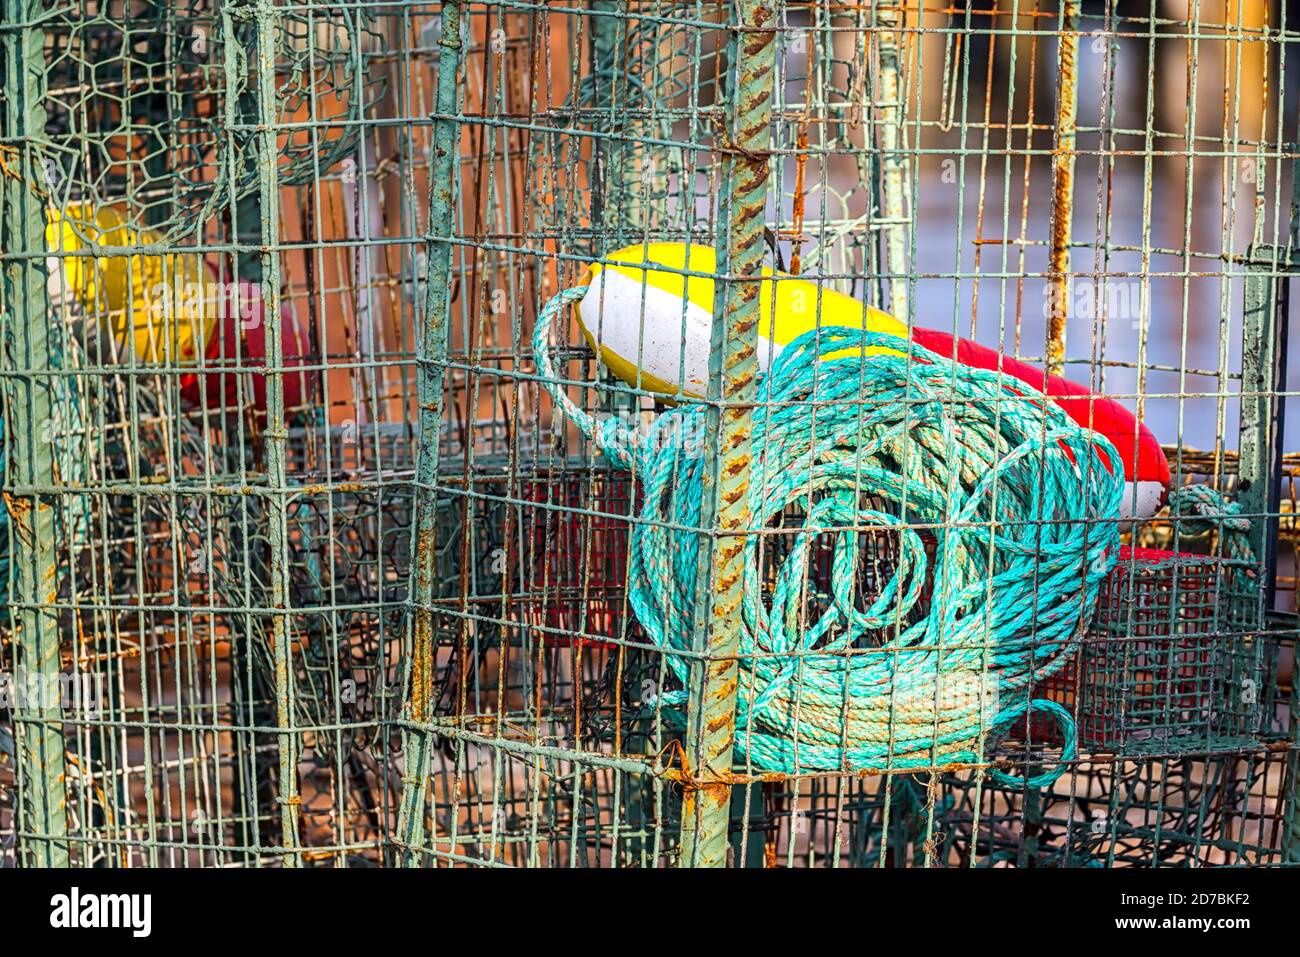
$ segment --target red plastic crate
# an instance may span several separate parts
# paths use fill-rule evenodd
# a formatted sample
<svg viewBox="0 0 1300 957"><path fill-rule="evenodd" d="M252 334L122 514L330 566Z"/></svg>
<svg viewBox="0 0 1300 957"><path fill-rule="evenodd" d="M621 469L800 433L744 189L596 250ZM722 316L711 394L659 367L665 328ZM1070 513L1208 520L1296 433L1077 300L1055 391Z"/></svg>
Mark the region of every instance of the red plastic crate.
<svg viewBox="0 0 1300 957"><path fill-rule="evenodd" d="M1117 563L1099 591L1097 606L1079 653L1060 671L1033 692L1061 703L1077 714L1079 747L1087 753L1173 747L1223 732L1245 710L1235 694L1233 657L1238 642L1228 622L1232 600L1228 565L1218 558L1122 546ZM625 601L631 502L631 478L622 472L582 469L532 477L523 484L524 521L529 552L522 578L529 622L544 627L545 642L552 646L612 647L619 638L638 640L637 623ZM859 564L859 592L868 602L894 570L896 533L882 530L878 535L868 533ZM810 560L810 606L829 601L834 539L829 533L815 542ZM764 578L771 583L796 531L770 533L763 545ZM1035 715L1029 724L1030 745L1060 746L1060 732L1054 721ZM910 619L923 614L930 598L928 585ZM934 538L922 532L932 561ZM1012 728L1012 739L1024 738L1023 728Z"/></svg>
<svg viewBox="0 0 1300 957"><path fill-rule="evenodd" d="M1058 701L1076 714L1080 750L1095 752L1125 752L1176 749L1231 731L1250 708L1240 700L1235 659L1239 654L1239 640L1231 623L1233 602L1228 564L1218 558L1159 550L1122 547L1118 561L1099 592L1096 610L1076 658L1035 690L1035 695ZM1060 745L1060 732L1053 721L1036 716L1030 725L1031 743Z"/></svg>

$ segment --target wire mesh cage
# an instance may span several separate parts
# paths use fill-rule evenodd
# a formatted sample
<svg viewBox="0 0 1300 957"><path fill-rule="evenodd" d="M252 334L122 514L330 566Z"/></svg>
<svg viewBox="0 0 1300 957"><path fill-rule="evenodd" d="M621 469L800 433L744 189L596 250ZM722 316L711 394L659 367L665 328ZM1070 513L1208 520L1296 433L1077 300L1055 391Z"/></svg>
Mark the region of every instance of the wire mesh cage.
<svg viewBox="0 0 1300 957"><path fill-rule="evenodd" d="M1286 409L1290 278L1297 235L1295 33L1286 4L973 3L622 0L316 4L307 0L4 0L0 32L0 438L0 865L165 866L1247 866L1298 861L1294 483Z"/></svg>
<svg viewBox="0 0 1300 957"><path fill-rule="evenodd" d="M1080 716L1079 741L1093 750L1115 752L1223 747L1256 739L1263 727L1267 679L1275 667L1273 645L1245 630L1245 623L1234 621L1243 599L1233 594L1232 569L1229 560L1150 549L1121 550L1119 565L1104 587L1076 663L1049 679L1048 695L1071 705L1077 695ZM1056 733L1044 723L1039 732L1046 737ZM1170 737L1185 739L1171 746Z"/></svg>

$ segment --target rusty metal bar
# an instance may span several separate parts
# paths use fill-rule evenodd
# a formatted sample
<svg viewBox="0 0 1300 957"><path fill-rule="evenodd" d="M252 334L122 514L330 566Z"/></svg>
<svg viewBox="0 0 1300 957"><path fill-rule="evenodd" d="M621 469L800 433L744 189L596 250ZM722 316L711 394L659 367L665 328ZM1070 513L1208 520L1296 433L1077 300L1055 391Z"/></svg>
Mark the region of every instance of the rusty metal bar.
<svg viewBox="0 0 1300 957"><path fill-rule="evenodd" d="M1058 91L1052 214L1049 259L1050 303L1046 356L1047 371L1058 376L1063 372L1070 293L1070 251L1073 211L1073 188L1076 160L1077 93L1078 87L1077 69L1080 7L1079 0L1063 0L1061 29L1058 41Z"/></svg>
<svg viewBox="0 0 1300 957"><path fill-rule="evenodd" d="M702 534L695 646L707 656L692 663L685 761L691 774L703 784L686 792L683 803L681 865L711 868L726 865L731 788L724 777L732 770L744 559L744 532L750 521L748 494L752 408L756 393L760 277L764 253L764 224L768 195L776 16L769 2L738 0L732 41L735 69L729 97L729 142L724 143L723 205L719 212L719 274L713 313L723 319L712 326L709 399L726 405L709 407L706 448L717 452L710 468L706 468L700 522Z"/></svg>
<svg viewBox="0 0 1300 957"><path fill-rule="evenodd" d="M434 662L433 613L438 504L435 487L439 469L444 399L443 385L450 322L452 234L455 227L455 186L460 127L456 118L462 45L462 4L456 0L443 4L436 95L437 119L432 141L427 271L423 313L417 333L419 419L414 547L410 606L414 632L407 674L407 716L416 726L430 722ZM404 731L404 749L407 759L397 834L405 866L417 866L424 837L424 808L427 794L430 741L429 732L408 726Z"/></svg>

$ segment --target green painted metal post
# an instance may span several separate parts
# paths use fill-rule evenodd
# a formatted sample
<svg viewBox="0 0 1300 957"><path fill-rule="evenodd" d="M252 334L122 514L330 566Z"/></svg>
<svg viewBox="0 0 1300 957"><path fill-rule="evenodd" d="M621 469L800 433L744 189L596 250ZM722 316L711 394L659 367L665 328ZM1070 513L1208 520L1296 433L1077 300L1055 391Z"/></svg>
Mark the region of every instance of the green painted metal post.
<svg viewBox="0 0 1300 957"><path fill-rule="evenodd" d="M587 248L594 258L603 257L621 247L646 239L651 212L642 201L640 165L653 163L652 147L646 146L638 164L631 137L651 132L628 128L626 120L630 108L632 70L645 65L631 62L639 39L633 36L635 26L618 14L624 0L598 0L592 4L593 15L590 38L593 82L597 112L596 128L609 136L593 141L593 162L599 162L600 177L593 177L591 218L598 230ZM616 816L615 831L624 820L629 831L640 832L649 818L644 809L645 795L653 790L652 776L633 772L614 778L614 806L624 805L621 822ZM601 391L602 411L625 421L633 421L640 401L617 386L617 379L603 369L603 380L612 387ZM650 739L652 720L646 719L634 726L624 753L644 752ZM627 859L638 864L646 857L647 845L637 837L626 842ZM635 649L623 648L624 667L635 669L642 666L643 655ZM639 80L653 89L660 77L641 75ZM657 31L657 25L639 24L639 28Z"/></svg>
<svg viewBox="0 0 1300 957"><path fill-rule="evenodd" d="M5 171L0 176L0 249L12 256L3 263L4 299L2 303L4 351L11 375L5 380L5 431L10 524L17 660L38 693L22 695L15 713L20 794L19 851L22 863L33 866L68 866L64 730L59 699L47 691L57 687L61 663L57 614L49 608L57 591L56 504L47 491L56 481L55 452L51 431L54 415L54 365L45 258L45 203L40 190L42 173L35 149L43 133L45 84L44 37L38 22L44 6L37 0L6 0L3 11L10 28L1 33L6 50L4 137L16 147L5 151Z"/></svg>
<svg viewBox="0 0 1300 957"><path fill-rule="evenodd" d="M593 11L604 15L592 16L591 31L592 80L598 117L596 128L607 135L593 142L593 164L601 175L593 178L593 222L598 232L592 243L592 252L599 257L639 238L643 218L637 202L636 180L627 179L635 166L626 118L629 101L629 25L626 19L615 15L622 4L617 0L600 0L592 5Z"/></svg>
<svg viewBox="0 0 1300 957"><path fill-rule="evenodd" d="M264 802L263 795L271 793L273 755L258 747L259 732L247 731L236 735L234 749L239 761L232 782L232 807L237 808L240 858L247 865L257 860L263 840L264 803L269 813L269 800ZM254 664L251 615L244 615L242 639L232 647L232 704L236 721L250 727L266 727L274 721L272 688L263 693L261 685L266 681ZM257 91L244 88L238 97L228 97L222 107L222 119L227 131L221 150L221 162L228 182L240 182L243 172L256 170L258 150L246 145L239 149L234 131L252 128L258 123ZM260 189L239 196L232 208L234 237L237 244L234 277L254 284L262 281ZM245 10L228 5L222 10L220 20L225 53L223 66L226 89L241 89L242 76L248 70L246 43L251 45L256 30L244 20ZM248 586L261 585L261 578L249 575ZM264 604L259 587L256 602Z"/></svg>
<svg viewBox="0 0 1300 957"><path fill-rule="evenodd" d="M1293 649L1291 698L1289 704L1289 751L1286 757L1283 802L1284 819L1282 839L1283 861L1293 865L1300 864L1300 666L1300 635L1293 631ZM1287 266L1291 267L1296 256L1300 254L1300 159L1291 162L1292 177L1286 255ZM1294 269L1288 268L1288 278L1283 288L1282 305L1278 310L1279 328L1283 330L1283 342L1289 335L1289 316L1290 295L1289 290L1290 276L1294 276ZM1288 350L1284 348L1279 350L1279 357L1284 361ZM1300 625L1300 616L1296 616L1295 622ZM1280 380L1285 384L1285 375Z"/></svg>
<svg viewBox="0 0 1300 957"><path fill-rule="evenodd" d="M704 655L692 663L686 746L687 769L694 783L687 788L683 804L681 863L685 866L722 866L726 863L736 709L745 533L750 520L748 493L753 405L756 395L760 276L764 253L764 227L767 199L775 55L776 16L770 4L758 0L738 0L733 82L729 92L729 138L720 145L725 152L720 221L717 293L711 357L709 399L717 404L708 409L707 448L716 457L705 473L700 526L706 536L701 547L698 608L695 648Z"/></svg>
<svg viewBox="0 0 1300 957"><path fill-rule="evenodd" d="M1286 258L1269 262L1269 253L1259 250L1247 263L1244 298L1242 354L1242 390L1238 501L1244 513L1251 518L1250 542L1256 558L1261 585L1267 585L1275 563L1276 539L1276 504L1273 500L1274 476L1279 466L1277 424L1279 409L1278 390L1283 386L1278 377L1279 363L1279 271L1286 268ZM1251 610L1251 628L1261 625L1262 606ZM1263 586L1259 591L1260 599L1266 600L1269 589Z"/></svg>
<svg viewBox="0 0 1300 957"><path fill-rule="evenodd" d="M411 570L410 615L414 625L407 675L407 730L404 736L405 776L397 833L405 866L416 866L420 861L419 848L424 840L424 808L428 787L429 733L423 728L432 718L432 684L435 661L433 603L436 574L437 496L435 487L438 476L452 282L451 259L456 206L455 195L460 129L456 116L459 102L458 85L462 51L461 2L443 4L430 181L430 206L426 293L418 336L419 379L418 384L419 418L414 548Z"/></svg>
<svg viewBox="0 0 1300 957"><path fill-rule="evenodd" d="M1280 485L1280 429L1282 377L1282 328L1287 319L1283 286L1292 268L1291 250L1255 244L1243 261L1246 272L1243 315L1241 411L1237 502L1251 521L1250 541L1260 585L1251 608L1242 608L1245 620L1236 626L1250 629L1266 627L1266 617L1271 606L1276 567ZM1300 771L1294 750L1286 758L1289 793L1285 802L1283 851L1287 861L1300 862ZM1300 742L1300 720L1295 709L1300 700L1293 687L1291 740ZM1234 596L1234 602L1244 602L1242 596Z"/></svg>
<svg viewBox="0 0 1300 957"><path fill-rule="evenodd" d="M259 183L262 247L262 291L266 328L267 394L266 463L269 501L269 528L275 682L275 701L279 764L278 772L281 836L285 866L298 866L301 862L297 847L300 803L297 778L297 737L294 727L294 674L289 620L287 521L286 499L288 495L286 460L288 435L285 420L283 377L283 345L279 329L281 277L279 250L278 97L275 67L279 15L271 0L257 0L257 66L259 113Z"/></svg>

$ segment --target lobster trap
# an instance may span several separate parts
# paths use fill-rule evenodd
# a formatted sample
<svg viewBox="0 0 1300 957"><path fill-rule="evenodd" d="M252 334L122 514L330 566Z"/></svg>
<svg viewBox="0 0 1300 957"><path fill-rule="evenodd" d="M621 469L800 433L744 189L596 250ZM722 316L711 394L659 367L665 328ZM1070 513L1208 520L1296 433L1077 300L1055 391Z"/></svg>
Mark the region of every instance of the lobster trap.
<svg viewBox="0 0 1300 957"><path fill-rule="evenodd" d="M306 0L0 0L0 467L0 866L1243 866L1300 862L1293 472L1286 407L1290 283L1298 253L1296 30L1284 3L1201 3L1173 15L1105 0L964 3L618 0L320 4ZM922 377L939 369L981 388L990 421L1041 418L919 500L894 492L958 448L980 449L974 398ZM866 330L858 366L830 347L800 373L816 384L806 402L779 401L771 392L826 328ZM888 444L901 480L860 468L830 496L784 425L804 419L814 460L844 462ZM897 368L906 392L886 404L865 375ZM954 487L1014 503L959 515ZM834 677L872 667L890 673L885 694ZM900 418L877 435L861 424L888 404ZM787 496L765 513L758 491L778 484ZM831 440L819 416L858 421ZM956 433L923 433L927 408ZM997 554L996 536L1015 536L1015 558ZM1117 493L1084 515L1101 483Z"/></svg>
<svg viewBox="0 0 1300 957"><path fill-rule="evenodd" d="M1047 695L1079 710L1079 742L1091 750L1124 754L1192 748L1231 748L1258 736L1263 718L1261 691L1267 687L1263 676L1275 668L1275 647L1257 640L1244 623L1234 620L1247 595L1235 595L1232 563L1222 558L1147 549L1125 549L1104 588L1076 661L1048 681ZM1044 722L1038 730L1046 740L1055 733Z"/></svg>

